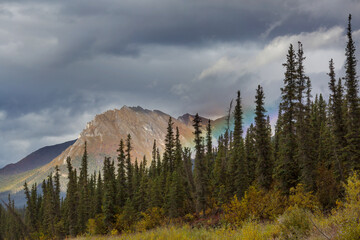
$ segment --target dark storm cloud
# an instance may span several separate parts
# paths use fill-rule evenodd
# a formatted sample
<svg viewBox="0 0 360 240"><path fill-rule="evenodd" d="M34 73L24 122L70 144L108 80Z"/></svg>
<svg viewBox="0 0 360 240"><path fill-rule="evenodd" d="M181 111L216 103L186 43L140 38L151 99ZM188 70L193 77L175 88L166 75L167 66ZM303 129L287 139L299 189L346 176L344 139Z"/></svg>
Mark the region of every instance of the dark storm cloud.
<svg viewBox="0 0 360 240"><path fill-rule="evenodd" d="M296 43L302 32L319 32L319 35L305 35L305 40L325 42L327 36L335 40L327 43L309 46L315 60L335 48L334 56L339 56L339 50L344 47L337 40L342 41L348 13L354 13L353 26L360 27L360 19L356 16L360 11L357 1L343 1L327 0L311 1L269 0L249 1L227 0L197 0L193 1L177 0L146 0L128 1L106 0L18 1L0 1L0 166L18 160L29 152L45 145L57 143L75 138L85 125L94 115L111 108L119 108L123 105L139 105L152 109L160 109L175 116L188 112L199 112L206 116L222 115L238 88L242 90L243 102L250 110L256 85L260 83L265 86L270 109L278 99L282 73L283 52L291 41ZM266 58L266 63L255 57L262 52ZM344 58L338 57L338 61L340 68ZM321 79L323 72L313 74ZM250 66L257 66L263 70L257 70Z"/></svg>

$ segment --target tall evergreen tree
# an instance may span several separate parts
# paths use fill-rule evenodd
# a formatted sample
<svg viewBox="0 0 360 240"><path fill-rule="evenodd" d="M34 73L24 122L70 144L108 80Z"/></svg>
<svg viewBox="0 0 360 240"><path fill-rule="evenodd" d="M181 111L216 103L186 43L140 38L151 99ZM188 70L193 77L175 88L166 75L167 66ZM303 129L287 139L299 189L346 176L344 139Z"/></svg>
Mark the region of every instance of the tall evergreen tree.
<svg viewBox="0 0 360 240"><path fill-rule="evenodd" d="M125 156L124 145L124 143L122 139L121 138L120 142L118 150L117 149L118 154L117 161L118 159L117 179L117 203L119 207L123 207L125 205L127 196L126 181Z"/></svg>
<svg viewBox="0 0 360 240"><path fill-rule="evenodd" d="M263 89L259 84L256 93L256 97L255 122L256 139L257 159L256 170L257 180L259 185L269 191L272 181L272 172L273 166L271 156L272 152L271 147L271 138L270 133L268 130L267 122L265 114L266 111L264 107L264 94Z"/></svg>
<svg viewBox="0 0 360 240"><path fill-rule="evenodd" d="M234 120L233 143L233 147L231 153L231 158L229 166L229 181L231 194L237 194L238 197L242 197L248 187L249 183L248 172L248 168L245 155L245 150L243 138L242 136L243 132L242 126L242 122L243 116L242 118L243 111L242 111L240 91L238 91L237 94L236 104L234 110Z"/></svg>
<svg viewBox="0 0 360 240"><path fill-rule="evenodd" d="M303 60L305 60L302 43L298 41L297 62L297 77L296 86L297 90L296 115L296 122L295 126L296 130L296 137L298 149L296 156L296 160L298 163L301 170L301 178L307 190L311 191L315 191L315 182L316 162L312 152L314 148L311 136L310 112L311 92L311 82L309 77L305 75L304 64ZM304 98L307 98L305 103Z"/></svg>
<svg viewBox="0 0 360 240"><path fill-rule="evenodd" d="M257 154L255 136L256 136L254 124L250 124L250 125L246 132L245 141L246 162L247 162L248 169L249 183L252 183L255 179L256 174Z"/></svg>
<svg viewBox="0 0 360 240"><path fill-rule="evenodd" d="M76 170L73 170L70 157L68 157L67 160L68 177L68 181L66 197L66 210L67 208L65 223L66 221L68 229L68 233L72 236L76 236L78 234L77 221L78 214L77 213L78 204L77 185L77 181Z"/></svg>
<svg viewBox="0 0 360 240"><path fill-rule="evenodd" d="M150 178L153 178L157 176L157 168L156 164L157 160L156 149L157 151L156 144L156 140L154 139L153 147L152 152L152 159L149 171L149 174Z"/></svg>
<svg viewBox="0 0 360 240"><path fill-rule="evenodd" d="M25 219L27 224L29 225L31 233L32 232L34 232L38 230L37 213L37 202L36 204L37 197L33 198L32 194L29 189L26 181L25 180L24 186L24 190L26 201L26 211L25 215L26 219ZM0 223L0 227L1 229L1 225ZM0 217L1 219L1 214ZM1 203L0 205L1 207Z"/></svg>
<svg viewBox="0 0 360 240"><path fill-rule="evenodd" d="M206 181L207 183L206 174L207 170L206 169L204 158L204 154L203 139L201 135L202 134L201 127L201 119L197 113L193 120L194 133L195 153L194 179L196 191L196 208L197 212L203 211L203 214L205 214L206 204Z"/></svg>
<svg viewBox="0 0 360 240"><path fill-rule="evenodd" d="M359 106L358 85L358 81L356 69L357 61L355 54L355 50L356 50L354 42L352 38L351 17L350 13L348 20L347 36L348 40L346 48L346 58L345 67L346 71L345 80L346 92L346 96L348 111L348 118L347 124L348 132L346 136L347 142L348 144L346 148L348 157L349 165L347 168L350 169L354 168L356 169L360 169L360 110Z"/></svg>
<svg viewBox="0 0 360 240"><path fill-rule="evenodd" d="M99 170L98 176L96 190L96 207L95 214L100 214L102 213L103 195L103 187L101 173Z"/></svg>
<svg viewBox="0 0 360 240"><path fill-rule="evenodd" d="M126 144L127 148L126 149L126 165L127 183L127 187L128 193L127 195L130 200L133 196L133 168L131 162L131 152L132 148L131 141L131 136L132 135L128 134Z"/></svg>
<svg viewBox="0 0 360 240"><path fill-rule="evenodd" d="M54 190L54 205L55 217L56 221L59 221L61 217L60 202L60 193L61 189L60 182L60 170L57 164L55 167L54 184L55 189Z"/></svg>
<svg viewBox="0 0 360 240"><path fill-rule="evenodd" d="M334 143L335 145L333 151L335 157L335 161L334 166L335 167L338 179L345 181L344 170L344 163L346 160L345 148L347 143L346 140L346 126L344 118L343 104L343 92L342 81L340 77L336 85L336 80L334 63L332 58L329 63L329 72L328 74L330 78L329 85L330 92L329 97L329 111L330 123L332 134L334 138Z"/></svg>
<svg viewBox="0 0 360 240"><path fill-rule="evenodd" d="M171 173L174 169L174 158L175 152L174 154L175 146L174 135L173 128L173 124L172 119L170 116L169 118L167 130L167 133L165 139L165 150L163 160L164 165L164 169L165 171L169 170Z"/></svg>
<svg viewBox="0 0 360 240"><path fill-rule="evenodd" d="M280 164L277 169L281 187L284 192L288 193L289 189L296 186L299 180L299 164L296 158L297 149L296 132L295 126L296 112L297 88L296 82L297 80L297 64L295 52L291 43L287 55L287 62L282 65L286 68L284 83L284 87L280 89L282 94L281 111L282 109L281 120L282 129L280 139Z"/></svg>
<svg viewBox="0 0 360 240"><path fill-rule="evenodd" d="M86 224L89 218L90 210L89 192L88 183L88 160L87 147L87 143L85 142L84 148L84 152L82 158L80 170L79 180L78 187L79 200L78 207L78 229L80 233L81 233L85 232L86 228Z"/></svg>
<svg viewBox="0 0 360 240"><path fill-rule="evenodd" d="M103 172L104 174L104 199L103 203L104 221L109 230L111 230L113 225L115 221L115 213L116 191L116 183L115 170L114 163L112 160L111 162L109 157L105 157L104 162Z"/></svg>

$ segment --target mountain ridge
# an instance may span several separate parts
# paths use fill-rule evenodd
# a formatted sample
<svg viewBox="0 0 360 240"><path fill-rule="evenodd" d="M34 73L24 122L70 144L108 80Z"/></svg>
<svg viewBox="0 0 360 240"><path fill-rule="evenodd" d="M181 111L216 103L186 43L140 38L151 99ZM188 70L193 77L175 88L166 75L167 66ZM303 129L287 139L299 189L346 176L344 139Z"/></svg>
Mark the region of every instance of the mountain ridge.
<svg viewBox="0 0 360 240"><path fill-rule="evenodd" d="M112 109L96 115L85 127L81 132L78 139L50 162L36 169L26 172L20 173L18 182L16 176L10 177L11 181L0 176L0 192L5 191L9 191L16 192L21 190L25 180L29 185L36 183L41 183L48 175L53 173L56 165L58 165L60 170L62 191L65 191L67 180L67 174L66 161L67 157L71 157L73 167L79 168L84 149L85 141L87 145L89 173L101 170L103 165L103 160L105 156L110 157L115 160L120 139L126 140L128 133L132 136L132 145L133 143L132 158L133 163L137 158L139 162L145 155L149 162L154 141L155 139L161 155L165 146L164 140L170 116L173 121L173 128L178 127L182 144L187 147L193 147L193 130L192 121L193 115L187 113L177 118L175 118L159 110L151 110L145 109L139 106L133 107L124 106L120 109ZM202 129L205 130L208 119L202 118L204 120ZM222 122L217 120L212 122Z"/></svg>
<svg viewBox="0 0 360 240"><path fill-rule="evenodd" d="M53 145L45 146L31 153L17 162L8 164L0 169L0 175L8 175L17 174L38 168L48 163L63 152L67 148L74 143L75 143L76 139L72 140L66 142Z"/></svg>

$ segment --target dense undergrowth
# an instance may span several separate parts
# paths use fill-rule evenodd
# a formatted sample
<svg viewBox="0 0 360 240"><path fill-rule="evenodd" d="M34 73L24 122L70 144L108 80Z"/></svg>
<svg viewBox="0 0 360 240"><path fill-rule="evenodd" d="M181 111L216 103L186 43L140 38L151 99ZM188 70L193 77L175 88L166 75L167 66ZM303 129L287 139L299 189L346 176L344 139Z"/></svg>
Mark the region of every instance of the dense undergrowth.
<svg viewBox="0 0 360 240"><path fill-rule="evenodd" d="M223 209L208 209L204 216L189 214L182 218L174 219L165 218L161 208L155 208L143 213L139 221L131 221L130 218L126 219L122 215L118 215L116 227L108 235L100 236L102 226L96 224L102 222L95 219L89 220L87 234L76 239L205 239L289 239L334 239L355 240L360 239L360 181L359 174L353 173L344 185L344 200L337 202L337 207L325 214L322 210L317 196L305 191L301 184L291 190L290 196L286 198L276 191L265 192L252 185L243 198L239 199L235 196L229 204L225 205ZM118 228L122 228L122 235L119 234Z"/></svg>

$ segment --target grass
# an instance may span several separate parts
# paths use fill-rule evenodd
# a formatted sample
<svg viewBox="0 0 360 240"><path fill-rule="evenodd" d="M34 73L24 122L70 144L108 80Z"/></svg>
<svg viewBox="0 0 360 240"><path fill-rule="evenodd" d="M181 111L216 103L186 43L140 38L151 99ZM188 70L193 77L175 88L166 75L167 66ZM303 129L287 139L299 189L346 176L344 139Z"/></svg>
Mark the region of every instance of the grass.
<svg viewBox="0 0 360 240"><path fill-rule="evenodd" d="M132 233L113 236L88 236L76 238L78 240L100 240L104 239L117 240L150 240L154 239L161 240L166 240L170 239L179 240L219 240L226 239L233 240L231 239L254 240L259 240L276 239L277 234L278 230L276 225L268 224L265 225L251 222L245 224L241 229L235 230L224 228L214 229L196 228L192 228L186 225L181 227L172 226L159 228L140 233Z"/></svg>

